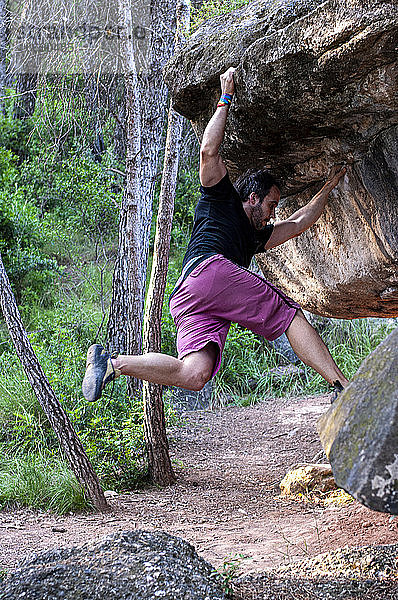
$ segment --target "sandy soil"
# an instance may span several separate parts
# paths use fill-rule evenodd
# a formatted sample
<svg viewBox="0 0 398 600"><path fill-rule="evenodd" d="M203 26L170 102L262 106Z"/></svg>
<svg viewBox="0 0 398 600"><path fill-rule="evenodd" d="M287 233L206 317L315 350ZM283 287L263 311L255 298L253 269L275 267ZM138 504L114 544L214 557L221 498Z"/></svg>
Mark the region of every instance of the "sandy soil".
<svg viewBox="0 0 398 600"><path fill-rule="evenodd" d="M24 510L0 512L0 570L12 571L20 561L33 552L58 547L75 545L116 531L136 529L160 529L184 538L195 546L198 552L215 566L220 566L228 555L244 554L241 571L248 574L288 564L293 561L346 546L362 545L391 544L398 542L398 521L388 515L373 512L355 502L347 506L322 507L279 498L279 483L289 468L301 463L318 461L321 448L315 425L317 418L329 405L329 396L268 400L253 407L241 408L233 407L214 412L195 412L184 415L184 427L170 429L171 452L178 478L177 484L165 489L150 488L111 497L112 512L108 514L72 515L57 517L47 513Z"/></svg>

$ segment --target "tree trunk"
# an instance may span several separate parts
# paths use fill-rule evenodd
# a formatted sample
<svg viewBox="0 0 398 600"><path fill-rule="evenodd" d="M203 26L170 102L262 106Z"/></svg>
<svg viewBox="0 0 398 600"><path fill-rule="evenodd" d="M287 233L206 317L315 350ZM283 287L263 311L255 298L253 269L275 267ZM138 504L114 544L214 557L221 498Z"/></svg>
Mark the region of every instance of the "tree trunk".
<svg viewBox="0 0 398 600"><path fill-rule="evenodd" d="M113 294L108 325L108 344L111 349L116 349L122 353L126 353L131 349L132 353L137 353L140 347L131 336L130 322L139 320L139 306L137 311L137 302L135 298L135 292L141 293L141 279L140 275L143 269L140 253L141 239L141 224L142 200L139 182L141 154L141 101L136 64L131 41L132 37L132 18L130 5L127 0L119 0L120 25L127 35L122 48L125 83L126 105L126 183L120 215L119 224L119 244L113 282Z"/></svg>
<svg viewBox="0 0 398 600"><path fill-rule="evenodd" d="M21 319L19 311L0 255L0 305L5 318L6 324L14 345L27 377L50 423L56 434L61 447L69 462L72 470L85 491L87 496L99 511L105 511L109 508L102 489L85 451L68 418L49 383L35 354Z"/></svg>
<svg viewBox="0 0 398 600"><path fill-rule="evenodd" d="M178 169L180 146L184 119L176 113L171 105L169 110L167 136L155 237L151 276L146 301L146 307L144 321L144 337L143 348L144 352L161 352L161 320L164 295L166 284L175 193ZM143 385L144 409L144 426L146 447L148 456L149 475L152 482L161 485L170 485L175 479L169 455L162 395L162 386L145 381ZM176 47L182 40L185 32L189 31L190 11L188 0L179 0L177 6L177 22Z"/></svg>
<svg viewBox="0 0 398 600"><path fill-rule="evenodd" d="M114 114L115 121L114 142L114 151L119 160L125 160L126 154L126 106L125 104L126 98L124 90L124 81L122 78L116 77L114 82L114 86L110 93L110 101L111 109ZM121 96L119 102L116 100Z"/></svg>
<svg viewBox="0 0 398 600"><path fill-rule="evenodd" d="M4 98L6 78L6 46L7 42L6 23L6 0L0 0L0 115L4 115Z"/></svg>
<svg viewBox="0 0 398 600"><path fill-rule="evenodd" d="M125 71L126 83L127 147L125 200L121 212L119 234L119 250L115 268L113 287L113 294L108 325L108 347L122 353L137 354L142 353L142 327L149 242L152 212L152 202L160 152L166 106L167 90L162 77L162 68L172 52L172 36L174 16L170 10L171 0L156 1L151 4L148 50L145 65L138 77L135 64L132 43L125 45L125 61L130 71ZM131 31L131 10L124 0L119 0L122 27L124 31ZM130 394L139 389L139 383L131 379ZM135 75L131 78L132 68Z"/></svg>

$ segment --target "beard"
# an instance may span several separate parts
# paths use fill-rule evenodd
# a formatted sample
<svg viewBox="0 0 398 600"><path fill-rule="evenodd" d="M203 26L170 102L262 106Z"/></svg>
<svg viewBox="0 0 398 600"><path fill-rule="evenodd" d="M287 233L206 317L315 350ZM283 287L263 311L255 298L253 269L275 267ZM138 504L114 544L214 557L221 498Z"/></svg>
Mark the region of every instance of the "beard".
<svg viewBox="0 0 398 600"><path fill-rule="evenodd" d="M265 229L266 225L267 224L263 225L264 219L264 218L261 205L257 205L252 208L252 210L251 217L254 228L259 231Z"/></svg>

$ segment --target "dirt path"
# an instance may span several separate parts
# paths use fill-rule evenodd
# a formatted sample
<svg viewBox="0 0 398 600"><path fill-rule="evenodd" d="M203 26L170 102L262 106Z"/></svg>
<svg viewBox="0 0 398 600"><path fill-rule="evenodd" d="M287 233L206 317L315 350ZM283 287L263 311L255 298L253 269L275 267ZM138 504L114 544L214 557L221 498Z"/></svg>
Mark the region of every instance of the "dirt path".
<svg viewBox="0 0 398 600"><path fill-rule="evenodd" d="M398 542L397 521L389 516L373 512L356 503L343 507L310 506L279 498L279 482L289 468L303 462L312 462L321 448L315 425L316 419L329 405L329 396L295 399L280 399L267 401L253 407L224 409L218 412L198 412L186 414L186 426L170 430L171 450L179 482L166 490L151 488L117 496L111 499L113 510L110 514L57 517L44 513L22 510L0 513L0 570L12 571L21 559L34 552L51 548L74 545L117 531L135 529L161 529L184 538L195 546L198 552L216 566L220 566L227 555L240 553L246 557L242 564L242 572L249 573L288 563L296 559L314 555L348 545L390 544Z"/></svg>

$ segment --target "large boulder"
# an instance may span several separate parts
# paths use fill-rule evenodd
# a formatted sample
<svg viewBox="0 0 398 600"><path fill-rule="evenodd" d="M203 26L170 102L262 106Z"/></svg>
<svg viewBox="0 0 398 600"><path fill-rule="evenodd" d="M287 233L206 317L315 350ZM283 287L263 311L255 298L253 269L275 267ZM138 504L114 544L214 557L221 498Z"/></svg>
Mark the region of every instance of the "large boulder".
<svg viewBox="0 0 398 600"><path fill-rule="evenodd" d="M259 263L265 275L310 311L321 315L348 318L363 316L396 316L398 312L398 58L398 4L392 0L259 0L231 13L208 21L191 36L183 49L175 55L166 68L165 75L176 109L190 120L200 139L219 98L219 75L231 65L236 66L236 93L229 115L225 139L221 152L233 178L250 168L270 167L283 183L283 198L278 217L285 217L308 201L319 189L331 165L342 162L348 165L347 175L333 193L322 218L307 233L259 257Z"/></svg>
<svg viewBox="0 0 398 600"><path fill-rule="evenodd" d="M398 327L367 357L349 385L328 411L319 419L318 428L323 446L331 464L336 483L362 503L372 509L383 512L398 514L398 357Z"/></svg>
<svg viewBox="0 0 398 600"><path fill-rule="evenodd" d="M80 547L51 550L38 554L21 565L8 579L4 584L0 584L0 599L5 600L44 600L157 600L225 600L220 579L214 576L214 570L211 565L198 556L194 548L183 540L163 532L130 531L111 535L99 541L89 542Z"/></svg>

